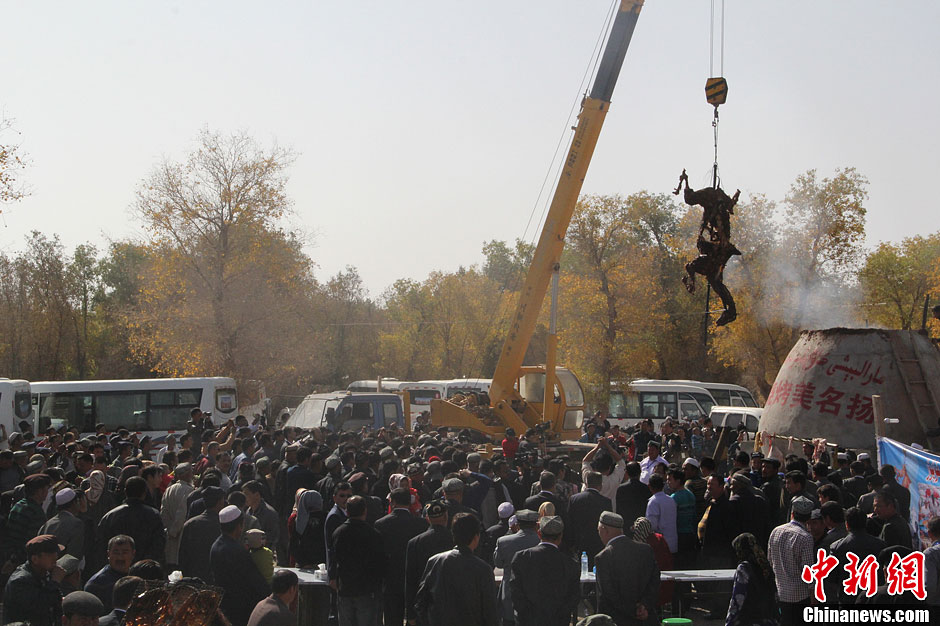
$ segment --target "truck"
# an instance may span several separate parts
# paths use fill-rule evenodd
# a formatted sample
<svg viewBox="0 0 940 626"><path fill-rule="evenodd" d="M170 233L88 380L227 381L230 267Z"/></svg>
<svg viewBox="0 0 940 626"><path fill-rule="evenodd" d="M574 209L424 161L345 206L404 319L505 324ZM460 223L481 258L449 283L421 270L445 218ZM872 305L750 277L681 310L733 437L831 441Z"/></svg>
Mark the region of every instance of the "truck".
<svg viewBox="0 0 940 626"><path fill-rule="evenodd" d="M556 365L557 334L556 329L558 284L561 258L566 233L605 118L610 106L612 95L643 4L643 0L621 0L611 25L590 91L584 98L562 170L500 354L485 402L479 402L480 394L433 399L430 404L432 425L474 430L495 439L501 437L508 427L520 434L537 426L550 438L566 439L579 437L585 410L583 390L577 377L569 369ZM550 320L547 339L546 364L523 366L524 356L535 329L538 317L550 285L552 292Z"/></svg>

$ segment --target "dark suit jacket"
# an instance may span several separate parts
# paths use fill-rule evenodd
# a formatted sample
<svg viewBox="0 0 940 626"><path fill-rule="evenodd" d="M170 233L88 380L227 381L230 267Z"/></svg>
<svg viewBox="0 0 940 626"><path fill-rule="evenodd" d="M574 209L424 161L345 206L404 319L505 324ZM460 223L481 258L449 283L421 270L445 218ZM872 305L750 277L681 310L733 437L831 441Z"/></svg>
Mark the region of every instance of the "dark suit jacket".
<svg viewBox="0 0 940 626"><path fill-rule="evenodd" d="M627 537L613 539L596 557L596 585L598 601L598 613L608 614L618 626L633 626L640 623L635 617L637 604L641 603L647 608L649 616L645 624L654 625L658 622L655 609L657 604L660 584L660 571L652 549L649 545L636 542Z"/></svg>
<svg viewBox="0 0 940 626"><path fill-rule="evenodd" d="M387 560L385 574L385 594L399 597L403 602L405 590L405 578L406 552L409 541L423 532L429 527L424 519L415 516L407 509L399 508L376 521L374 527L381 537Z"/></svg>
<svg viewBox="0 0 940 626"><path fill-rule="evenodd" d="M906 520L909 520L910 514L910 509L911 495L909 489L899 484L895 479L885 481L884 487L888 489L895 497L897 501L896 511Z"/></svg>
<svg viewBox="0 0 940 626"><path fill-rule="evenodd" d="M843 481L843 488L849 498L845 505L849 508L856 505L860 497L868 491L866 478L863 476L853 476Z"/></svg>
<svg viewBox="0 0 940 626"><path fill-rule="evenodd" d="M330 568L333 555L333 537L336 529L346 521L347 517L346 513L337 506L335 504L330 510L326 517L323 527L327 554L327 564Z"/></svg>
<svg viewBox="0 0 940 626"><path fill-rule="evenodd" d="M213 583L212 572L209 561L211 548L221 534L220 523L216 512L207 511L185 522L180 537L179 565L184 576L191 577L197 577L208 583Z"/></svg>
<svg viewBox="0 0 940 626"><path fill-rule="evenodd" d="M730 516L733 525L732 536L736 537L740 533L748 532L753 534L758 540L761 545L766 545L771 531L769 508L766 500L747 491L746 493L736 494L729 498Z"/></svg>
<svg viewBox="0 0 940 626"><path fill-rule="evenodd" d="M710 499L707 511L708 518L705 523L705 531L702 543L702 555L708 559L710 567L729 568L734 566L734 553L731 543L735 537L735 524L727 489L719 499Z"/></svg>
<svg viewBox="0 0 940 626"><path fill-rule="evenodd" d="M415 598L415 609L424 623L433 626L496 626L498 620L495 588L492 567L466 549L454 549L435 555L429 560Z"/></svg>
<svg viewBox="0 0 940 626"><path fill-rule="evenodd" d="M166 532L159 512L138 499L128 499L126 503L113 509L102 518L98 525L96 546L99 551L105 552L109 539L119 534L127 534L135 540L136 560L152 559L162 563L166 558L165 552Z"/></svg>
<svg viewBox="0 0 940 626"><path fill-rule="evenodd" d="M386 565L386 558L380 534L364 521L357 519L347 519L333 534L334 549L333 558L329 567L329 577L338 581L338 595L352 597L381 591Z"/></svg>
<svg viewBox="0 0 940 626"><path fill-rule="evenodd" d="M910 529L904 518L897 513L893 518L885 521L882 527L880 538L889 546L900 545L908 548L912 548L912 539Z"/></svg>
<svg viewBox="0 0 940 626"><path fill-rule="evenodd" d="M651 494L648 486L639 481L639 479L630 479L625 483L621 484L618 488L616 494L616 512L624 518L624 528L630 528L635 520L639 517L645 516L647 504Z"/></svg>
<svg viewBox="0 0 940 626"><path fill-rule="evenodd" d="M406 548L405 595L406 605L406 613L409 620L415 619L414 600L426 566L430 558L435 555L453 549L454 543L450 530L444 526L432 526L409 541Z"/></svg>
<svg viewBox="0 0 940 626"><path fill-rule="evenodd" d="M612 509L612 502L593 488L576 494L570 498L568 508L568 517L565 528L567 541L579 558L582 551L587 553L590 567L593 567L594 557L604 548L597 531L598 522L601 513Z"/></svg>
<svg viewBox="0 0 940 626"><path fill-rule="evenodd" d="M851 604L856 601L856 597L846 595L842 592L843 588L841 582L847 577L847 573L842 569L842 564L848 563L847 552L853 552L860 561L871 555L877 558L879 554L887 545L882 540L865 532L849 532L846 537L835 542L830 547L831 554L839 559L840 566L826 579L826 583L832 580L839 581L840 584L831 586L839 595L841 604ZM830 586L827 584L827 598L828 600Z"/></svg>
<svg viewBox="0 0 940 626"><path fill-rule="evenodd" d="M546 502L551 502L555 508L555 515L566 519L567 508L562 499L552 493L542 491L526 499L525 504L525 508L534 511L538 511L541 505Z"/></svg>
<svg viewBox="0 0 940 626"><path fill-rule="evenodd" d="M516 625L521 626L567 626L580 598L580 565L558 547L545 543L536 546L516 553L511 563L512 579L510 583Z"/></svg>
<svg viewBox="0 0 940 626"><path fill-rule="evenodd" d="M249 552L239 541L223 534L214 543L210 552L210 562L215 585L221 587L224 591L220 608L232 624L247 624L253 610L258 603L271 593L271 589L255 564Z"/></svg>

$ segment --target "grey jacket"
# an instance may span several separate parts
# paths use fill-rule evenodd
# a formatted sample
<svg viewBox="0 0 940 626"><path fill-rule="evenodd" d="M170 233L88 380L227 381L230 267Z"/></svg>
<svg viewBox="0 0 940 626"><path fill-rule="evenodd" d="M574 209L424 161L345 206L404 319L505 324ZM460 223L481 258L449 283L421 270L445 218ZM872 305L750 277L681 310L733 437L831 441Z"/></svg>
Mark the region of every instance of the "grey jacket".
<svg viewBox="0 0 940 626"><path fill-rule="evenodd" d="M86 533L85 522L68 511L59 511L56 515L47 521L40 530L38 534L51 534L55 536L60 544L65 547L65 553L80 559L85 556L84 544Z"/></svg>
<svg viewBox="0 0 940 626"><path fill-rule="evenodd" d="M493 557L495 567L503 569L503 576L498 595L502 619L511 623L515 620L512 603L510 586L512 577L512 572L510 566L515 555L520 551L537 546L541 541L535 529L525 529L515 533L506 535L498 539L496 548Z"/></svg>

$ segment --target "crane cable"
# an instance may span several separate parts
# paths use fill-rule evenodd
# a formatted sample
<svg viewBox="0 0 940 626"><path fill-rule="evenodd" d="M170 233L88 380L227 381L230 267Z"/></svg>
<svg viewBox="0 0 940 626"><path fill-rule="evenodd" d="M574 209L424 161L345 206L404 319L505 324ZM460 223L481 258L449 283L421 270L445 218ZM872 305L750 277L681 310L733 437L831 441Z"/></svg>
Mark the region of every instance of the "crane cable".
<svg viewBox="0 0 940 626"><path fill-rule="evenodd" d="M706 101L714 106L714 113L712 123L714 139L714 160L712 174L712 187L717 189L720 185L718 158L719 105L725 103L728 89L727 81L723 78L724 58L725 23L725 0L721 0L720 14L719 77L714 75L716 4L716 0L711 0L709 47L709 77L706 82Z"/></svg>

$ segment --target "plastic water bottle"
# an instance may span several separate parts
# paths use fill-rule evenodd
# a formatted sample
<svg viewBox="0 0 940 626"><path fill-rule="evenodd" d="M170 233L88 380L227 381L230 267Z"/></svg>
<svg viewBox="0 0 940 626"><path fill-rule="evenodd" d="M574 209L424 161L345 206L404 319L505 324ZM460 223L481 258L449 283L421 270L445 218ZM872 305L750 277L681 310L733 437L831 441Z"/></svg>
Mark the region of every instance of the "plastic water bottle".
<svg viewBox="0 0 940 626"><path fill-rule="evenodd" d="M583 578L587 576L589 569L588 558L586 552L582 552L581 557L581 577Z"/></svg>

